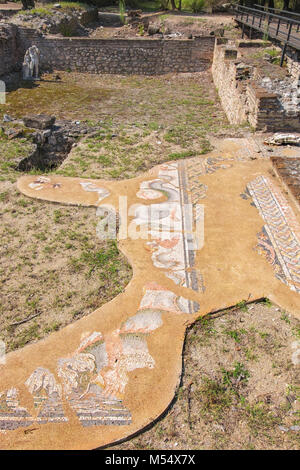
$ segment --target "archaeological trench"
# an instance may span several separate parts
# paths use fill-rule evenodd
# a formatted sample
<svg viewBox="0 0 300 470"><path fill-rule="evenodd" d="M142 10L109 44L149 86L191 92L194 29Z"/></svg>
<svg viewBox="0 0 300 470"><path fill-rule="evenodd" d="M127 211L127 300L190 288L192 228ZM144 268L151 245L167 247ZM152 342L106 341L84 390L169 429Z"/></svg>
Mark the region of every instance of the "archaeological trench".
<svg viewBox="0 0 300 470"><path fill-rule="evenodd" d="M119 220L118 247L132 266L133 276L124 292L90 314L40 340L8 354L0 365L0 445L2 449L93 449L123 440L143 429L162 415L171 403L181 380L183 344L187 327L201 316L234 306L243 299L250 301L267 298L300 319L300 216L299 151L300 135L299 78L300 68L299 57L295 51L287 49L285 77L269 77L248 59L251 51L259 53L266 45L262 39L231 39L206 35L189 38L139 38L111 39L51 36L34 29L6 22L0 23L0 77L5 81L22 74L22 64L26 50L34 45L39 49L41 73L69 71L82 73L132 75L193 74L210 70L229 124L250 126L252 133L247 139L224 138L210 153L157 165L141 176L117 181L67 177L48 172L62 163L78 139L97 130L78 123L49 116L25 116L15 121L32 135L32 153L19 159L16 165L20 172L17 187L24 197L48 201L62 205L94 206L112 231ZM4 121L3 128L9 139L19 139L14 126L7 130ZM132 209L127 219L126 207ZM15 117L6 116L6 122Z"/></svg>

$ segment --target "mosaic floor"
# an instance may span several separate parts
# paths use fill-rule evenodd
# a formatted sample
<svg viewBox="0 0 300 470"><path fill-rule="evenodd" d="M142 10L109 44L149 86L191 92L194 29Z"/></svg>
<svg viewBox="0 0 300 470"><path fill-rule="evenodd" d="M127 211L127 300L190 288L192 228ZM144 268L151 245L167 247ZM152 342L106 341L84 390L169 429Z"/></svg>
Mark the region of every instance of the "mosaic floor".
<svg viewBox="0 0 300 470"><path fill-rule="evenodd" d="M231 306L241 301L267 297L300 318L300 220L298 207L273 171L270 159L263 155L255 160L228 138L226 149L201 157L159 165L141 177L126 181L88 180L55 176L24 176L18 182L18 187L26 196L67 204L96 206L96 217L101 217L96 236L103 225L108 224L107 236L112 233L116 222L116 212L120 213L119 247L133 266L133 279L122 294L93 313L40 341L8 355L5 364L0 365L1 376L0 399L0 448L8 449L91 449L124 439L146 426L163 413L172 400L181 376L183 342L186 328L201 315Z"/></svg>

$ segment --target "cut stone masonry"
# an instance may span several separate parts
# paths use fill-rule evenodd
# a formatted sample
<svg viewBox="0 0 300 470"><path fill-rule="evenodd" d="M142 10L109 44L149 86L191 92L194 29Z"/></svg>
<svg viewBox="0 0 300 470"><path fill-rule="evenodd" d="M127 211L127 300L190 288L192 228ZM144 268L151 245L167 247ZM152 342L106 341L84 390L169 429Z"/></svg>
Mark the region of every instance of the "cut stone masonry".
<svg viewBox="0 0 300 470"><path fill-rule="evenodd" d="M255 130L276 131L300 131L299 78L296 64L290 64L290 69L293 73L290 79L282 80L261 77L257 69L253 66L244 63L240 48L248 44L244 42L239 45L227 43L226 38L216 40L212 70L214 82L217 88L225 112L231 124L242 124L248 122ZM253 46L250 41L249 47ZM259 43L255 42L256 48Z"/></svg>

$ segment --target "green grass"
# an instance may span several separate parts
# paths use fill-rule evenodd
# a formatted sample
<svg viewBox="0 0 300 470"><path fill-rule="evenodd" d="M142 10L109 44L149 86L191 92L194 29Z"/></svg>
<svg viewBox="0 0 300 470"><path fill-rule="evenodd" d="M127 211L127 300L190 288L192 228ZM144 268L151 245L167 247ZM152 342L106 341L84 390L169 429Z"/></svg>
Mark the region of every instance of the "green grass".
<svg viewBox="0 0 300 470"><path fill-rule="evenodd" d="M245 312L248 311L247 303L246 300L241 300L243 301L238 302L235 307Z"/></svg>
<svg viewBox="0 0 300 470"><path fill-rule="evenodd" d="M56 173L71 177L80 176L94 178L121 179L135 176L164 161L191 157L208 153L212 148L207 134L213 134L221 129L231 128L224 115L212 86L191 79L174 81L170 87L168 76L142 77L138 76L126 77L109 76L97 77L91 82L92 86L87 86L87 75L61 73L62 80L58 83L50 78L34 87L30 87L26 84L21 88L10 91L7 97L7 102L11 114L16 117L23 117L23 102L26 102L27 113L50 113L60 118L84 121L92 126L101 121L99 132L72 151L72 156ZM14 161L10 161L9 153L16 156L20 150L25 153L25 147L17 144L26 140L16 139L4 147L4 141L1 137L0 148L2 158L2 175L18 175L14 171ZM7 112L6 106L0 106L0 112ZM160 140L160 148L155 144Z"/></svg>
<svg viewBox="0 0 300 470"><path fill-rule="evenodd" d="M228 336L232 338L235 342L240 343L242 338L241 339L241 335L243 335L247 333L247 331L243 329L229 330L231 329L225 329L224 333Z"/></svg>
<svg viewBox="0 0 300 470"><path fill-rule="evenodd" d="M216 380L213 380L207 377L204 377L201 385L195 392L195 398L201 401L201 408L202 414L208 419L217 421L222 419L223 415L226 411L232 404L232 399L231 392L227 390L227 388Z"/></svg>
<svg viewBox="0 0 300 470"><path fill-rule="evenodd" d="M234 367L233 369L228 371L224 368L221 369L223 380L223 384L228 387L232 389L234 389L237 383L243 383L243 384L247 383L249 376L250 378L250 374L249 372L242 363L238 362L234 362Z"/></svg>
<svg viewBox="0 0 300 470"><path fill-rule="evenodd" d="M55 3L50 3L43 7L38 7L28 10L22 10L15 14L20 15L30 15L35 14L41 16L39 17L44 17L52 15L56 12L59 11L64 11L73 10L80 11L85 10L90 8L90 6L84 3L76 2L68 2L66 1L62 2L58 2L61 6L60 10L54 7Z"/></svg>
<svg viewBox="0 0 300 470"><path fill-rule="evenodd" d="M262 432L272 429L275 425L279 425L281 421L280 417L276 416L264 403L259 402L254 404L245 404L244 410L247 420L248 425L250 430L254 436L258 436Z"/></svg>
<svg viewBox="0 0 300 470"><path fill-rule="evenodd" d="M118 273L120 268L119 251L115 240L108 241L106 248L96 251L89 249L84 250L81 254L79 258L72 258L70 262L73 268L77 271L79 271L86 266L88 269L87 273L87 277L90 277L93 272L97 272L101 281L108 281L113 282L116 286L118 283ZM105 269L102 268L105 266Z"/></svg>

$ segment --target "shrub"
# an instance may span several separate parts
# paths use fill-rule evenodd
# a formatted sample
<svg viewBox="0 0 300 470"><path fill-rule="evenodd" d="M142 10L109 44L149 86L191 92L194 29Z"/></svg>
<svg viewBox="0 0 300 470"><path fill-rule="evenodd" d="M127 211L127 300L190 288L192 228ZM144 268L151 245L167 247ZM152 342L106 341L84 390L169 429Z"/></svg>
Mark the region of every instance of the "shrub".
<svg viewBox="0 0 300 470"><path fill-rule="evenodd" d="M194 13L198 13L202 11L205 5L205 0L185 0L183 3L184 8L189 9Z"/></svg>

